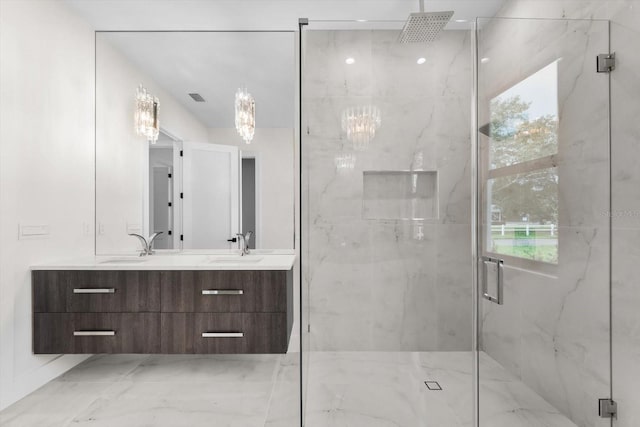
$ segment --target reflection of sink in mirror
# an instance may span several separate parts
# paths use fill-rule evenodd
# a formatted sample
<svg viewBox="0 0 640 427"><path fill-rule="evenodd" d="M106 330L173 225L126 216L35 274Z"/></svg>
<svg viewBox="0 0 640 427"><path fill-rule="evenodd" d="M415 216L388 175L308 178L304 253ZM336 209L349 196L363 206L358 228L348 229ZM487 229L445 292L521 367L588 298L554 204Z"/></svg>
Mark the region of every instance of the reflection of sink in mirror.
<svg viewBox="0 0 640 427"><path fill-rule="evenodd" d="M112 259L110 260L102 261L101 264L135 264L142 263L146 261L145 259Z"/></svg>
<svg viewBox="0 0 640 427"><path fill-rule="evenodd" d="M218 256L210 258L209 263L218 263L222 264L227 263L232 264L243 263L256 263L262 260L264 257L247 255L248 256L230 255L226 255L224 256Z"/></svg>

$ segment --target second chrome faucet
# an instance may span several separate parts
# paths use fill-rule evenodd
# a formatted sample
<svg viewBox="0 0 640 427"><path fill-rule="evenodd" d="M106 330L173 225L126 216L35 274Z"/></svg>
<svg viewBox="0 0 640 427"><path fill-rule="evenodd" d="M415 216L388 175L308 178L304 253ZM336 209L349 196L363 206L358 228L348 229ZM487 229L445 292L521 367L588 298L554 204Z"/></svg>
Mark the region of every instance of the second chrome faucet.
<svg viewBox="0 0 640 427"><path fill-rule="evenodd" d="M238 250L240 256L248 255L250 253L249 242L253 234L253 231L249 231L244 234L240 233L236 233L236 237L227 241L234 242L238 241Z"/></svg>
<svg viewBox="0 0 640 427"><path fill-rule="evenodd" d="M162 232L157 232L146 238L141 235L134 233L129 233L130 237L131 236L137 237L140 241L142 246L142 249L139 256L143 256L152 255L155 253L152 247L154 241L158 235L162 234Z"/></svg>

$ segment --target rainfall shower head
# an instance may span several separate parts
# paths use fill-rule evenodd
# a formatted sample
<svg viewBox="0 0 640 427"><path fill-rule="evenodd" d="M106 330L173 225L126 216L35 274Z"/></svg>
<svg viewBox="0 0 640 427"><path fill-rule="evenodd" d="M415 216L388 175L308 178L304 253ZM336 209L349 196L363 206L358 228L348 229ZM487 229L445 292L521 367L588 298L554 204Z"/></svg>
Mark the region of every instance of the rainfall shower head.
<svg viewBox="0 0 640 427"><path fill-rule="evenodd" d="M400 34L399 43L415 43L432 42L436 40L444 28L448 23L454 14L454 11L432 12L424 12L424 0L420 0L420 12L410 14Z"/></svg>

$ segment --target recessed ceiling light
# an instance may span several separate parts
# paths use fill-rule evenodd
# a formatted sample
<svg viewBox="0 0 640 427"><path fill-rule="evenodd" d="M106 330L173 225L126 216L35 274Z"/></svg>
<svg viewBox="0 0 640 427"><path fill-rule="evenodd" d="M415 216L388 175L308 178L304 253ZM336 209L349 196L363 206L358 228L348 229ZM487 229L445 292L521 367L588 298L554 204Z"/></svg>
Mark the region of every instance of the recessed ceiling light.
<svg viewBox="0 0 640 427"><path fill-rule="evenodd" d="M367 22L367 20L365 19L358 19L355 21L360 22Z"/></svg>
<svg viewBox="0 0 640 427"><path fill-rule="evenodd" d="M419 59L418 57L417 64L421 65L425 63L426 62L426 58L422 57L420 57Z"/></svg>
<svg viewBox="0 0 640 427"><path fill-rule="evenodd" d="M349 65L351 65L355 63L355 59L352 57L348 57L350 58L346 58L345 63Z"/></svg>
<svg viewBox="0 0 640 427"><path fill-rule="evenodd" d="M481 59L481 63L488 63L490 60L490 58L486 57L485 57Z"/></svg>
<svg viewBox="0 0 640 427"><path fill-rule="evenodd" d="M469 21L466 19L456 19L455 22L460 23L465 23Z"/></svg>

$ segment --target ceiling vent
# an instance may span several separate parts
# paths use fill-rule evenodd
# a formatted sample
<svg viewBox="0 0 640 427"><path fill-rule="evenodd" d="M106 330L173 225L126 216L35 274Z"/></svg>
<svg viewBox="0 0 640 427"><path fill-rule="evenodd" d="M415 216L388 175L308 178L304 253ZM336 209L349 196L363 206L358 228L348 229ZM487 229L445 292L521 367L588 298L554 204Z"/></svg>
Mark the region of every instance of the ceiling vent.
<svg viewBox="0 0 640 427"><path fill-rule="evenodd" d="M189 93L189 95L194 101L199 102L205 102L205 100L200 94L196 93Z"/></svg>

